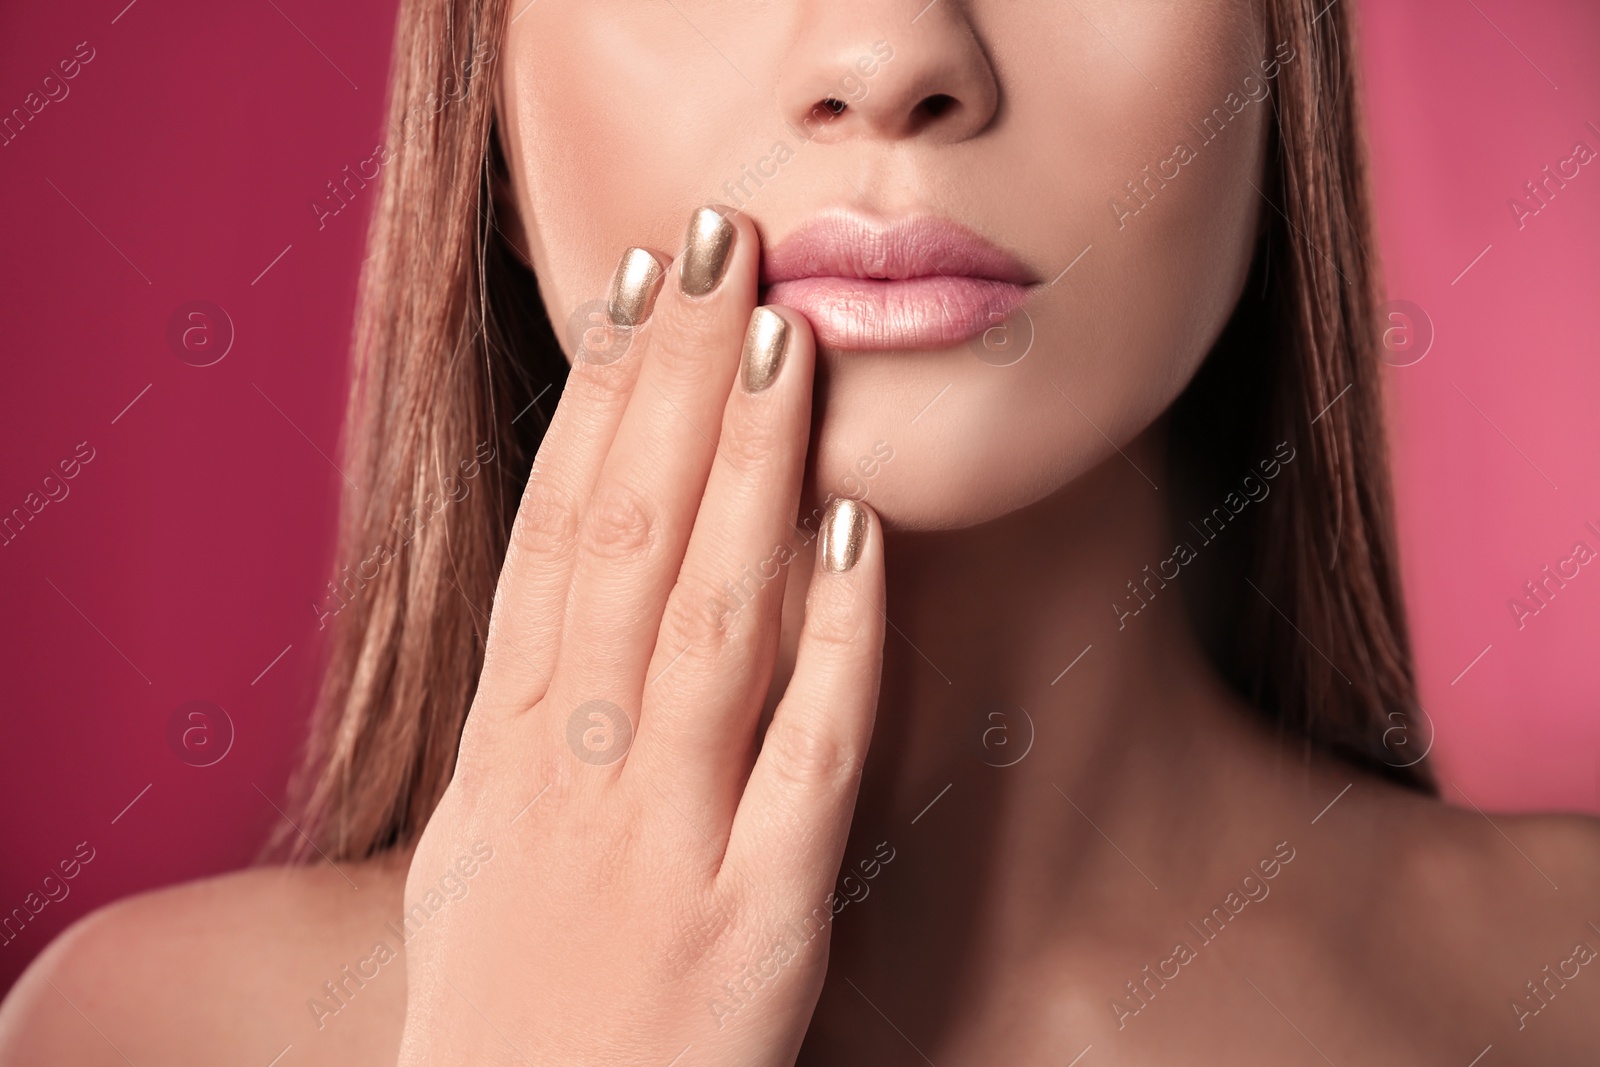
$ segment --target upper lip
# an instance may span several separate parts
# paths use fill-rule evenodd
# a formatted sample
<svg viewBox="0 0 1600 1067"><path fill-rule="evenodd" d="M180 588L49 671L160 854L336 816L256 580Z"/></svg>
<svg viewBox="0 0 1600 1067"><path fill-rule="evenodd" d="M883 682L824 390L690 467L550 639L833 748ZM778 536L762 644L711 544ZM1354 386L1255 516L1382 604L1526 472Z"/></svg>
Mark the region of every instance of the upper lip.
<svg viewBox="0 0 1600 1067"><path fill-rule="evenodd" d="M1017 258L959 224L936 216L919 215L879 224L847 212L831 212L813 218L763 252L760 281L764 285L807 278L830 277L894 281L937 276L978 278L1027 286L1039 280Z"/></svg>

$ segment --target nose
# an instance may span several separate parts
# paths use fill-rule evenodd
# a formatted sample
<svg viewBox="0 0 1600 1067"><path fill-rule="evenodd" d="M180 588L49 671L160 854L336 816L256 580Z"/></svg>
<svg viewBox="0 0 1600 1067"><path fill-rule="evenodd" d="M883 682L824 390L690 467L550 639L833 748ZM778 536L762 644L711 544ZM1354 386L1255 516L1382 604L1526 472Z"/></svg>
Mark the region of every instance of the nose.
<svg viewBox="0 0 1600 1067"><path fill-rule="evenodd" d="M975 136L994 119L1000 94L993 67L964 10L961 0L818 0L799 18L800 30L781 66L776 92L783 115L807 140L826 143L865 138L888 140L921 139L937 143L955 143Z"/></svg>

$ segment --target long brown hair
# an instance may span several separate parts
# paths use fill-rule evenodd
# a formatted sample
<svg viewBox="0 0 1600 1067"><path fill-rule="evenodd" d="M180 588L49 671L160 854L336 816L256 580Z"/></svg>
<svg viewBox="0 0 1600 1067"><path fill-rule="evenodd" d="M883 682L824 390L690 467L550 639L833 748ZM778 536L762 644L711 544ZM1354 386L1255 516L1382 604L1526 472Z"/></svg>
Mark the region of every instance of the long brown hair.
<svg viewBox="0 0 1600 1067"><path fill-rule="evenodd" d="M507 172L494 128L495 54L507 16L506 0L402 0L388 102L392 145L363 273L345 446L347 475L338 558L345 563L316 614L333 631L330 656L306 754L290 791L303 835L281 834L273 850L305 858L359 859L416 840L447 784L482 661L488 614L520 492L568 369L531 273L502 228ZM1196 500L1214 500L1281 440L1298 450L1273 492L1209 554L1201 595L1189 597L1216 663L1235 687L1284 731L1407 786L1433 791L1415 724L1416 695L1398 576L1382 419L1370 227L1352 54L1351 5L1311 0L1266 0L1267 39L1295 49L1277 77L1259 243L1249 286L1223 336L1171 414L1171 464Z"/></svg>

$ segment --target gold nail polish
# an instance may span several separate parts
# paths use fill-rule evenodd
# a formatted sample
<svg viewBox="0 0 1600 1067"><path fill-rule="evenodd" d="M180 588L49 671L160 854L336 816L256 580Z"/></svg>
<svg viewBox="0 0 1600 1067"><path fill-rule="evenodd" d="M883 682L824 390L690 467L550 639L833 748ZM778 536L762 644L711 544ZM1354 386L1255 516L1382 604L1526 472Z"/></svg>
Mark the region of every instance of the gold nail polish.
<svg viewBox="0 0 1600 1067"><path fill-rule="evenodd" d="M768 387L776 377L781 367L788 340L788 324L782 315L766 307L756 307L751 315L745 337L741 362L743 388L748 393L758 393Z"/></svg>
<svg viewBox="0 0 1600 1067"><path fill-rule="evenodd" d="M614 326L634 327L642 324L650 315L663 273L662 267L652 254L642 248L635 247L627 250L619 262L612 280L608 304L608 317Z"/></svg>
<svg viewBox="0 0 1600 1067"><path fill-rule="evenodd" d="M828 507L821 528L821 553L824 570L836 573L849 571L858 561L865 539L867 524L865 511L855 500L837 496Z"/></svg>
<svg viewBox="0 0 1600 1067"><path fill-rule="evenodd" d="M733 224L714 208L702 207L695 212L689 224L680 269L680 284L683 294L701 297L716 288L725 271L736 232Z"/></svg>

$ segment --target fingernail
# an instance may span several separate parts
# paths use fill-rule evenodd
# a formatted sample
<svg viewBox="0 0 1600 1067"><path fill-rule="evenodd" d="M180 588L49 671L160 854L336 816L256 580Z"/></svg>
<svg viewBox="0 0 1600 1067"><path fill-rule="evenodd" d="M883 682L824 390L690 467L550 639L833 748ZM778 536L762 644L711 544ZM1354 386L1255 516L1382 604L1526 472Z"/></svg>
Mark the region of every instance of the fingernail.
<svg viewBox="0 0 1600 1067"><path fill-rule="evenodd" d="M788 324L783 316L765 307L756 307L751 315L745 337L741 364L743 387L747 393L758 393L768 387L776 377L782 364L788 337Z"/></svg>
<svg viewBox="0 0 1600 1067"><path fill-rule="evenodd" d="M608 317L613 325L631 327L640 325L650 315L663 273L662 267L652 254L642 248L635 247L627 250L620 260L613 276L608 303Z"/></svg>
<svg viewBox="0 0 1600 1067"><path fill-rule="evenodd" d="M865 510L856 501L838 496L829 505L822 524L821 537L821 553L824 570L836 573L847 571L858 562L864 542L867 526Z"/></svg>
<svg viewBox="0 0 1600 1067"><path fill-rule="evenodd" d="M735 227L714 208L702 207L695 212L689 224L680 270L680 284L683 294L701 297L715 289L724 274L735 235Z"/></svg>

